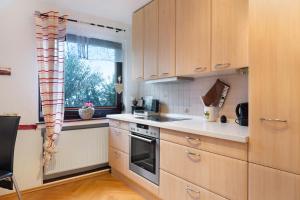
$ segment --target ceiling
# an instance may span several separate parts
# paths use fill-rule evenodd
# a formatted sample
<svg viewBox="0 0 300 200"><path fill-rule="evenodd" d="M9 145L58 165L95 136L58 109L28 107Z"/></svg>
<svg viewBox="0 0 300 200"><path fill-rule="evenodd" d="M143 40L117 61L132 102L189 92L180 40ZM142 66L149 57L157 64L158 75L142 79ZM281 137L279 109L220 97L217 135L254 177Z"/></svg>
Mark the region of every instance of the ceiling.
<svg viewBox="0 0 300 200"><path fill-rule="evenodd" d="M87 14L120 22L127 24L131 24L131 18L133 11L134 11L151 1L152 0L44 0L50 2L59 6L65 9L73 10L74 11Z"/></svg>

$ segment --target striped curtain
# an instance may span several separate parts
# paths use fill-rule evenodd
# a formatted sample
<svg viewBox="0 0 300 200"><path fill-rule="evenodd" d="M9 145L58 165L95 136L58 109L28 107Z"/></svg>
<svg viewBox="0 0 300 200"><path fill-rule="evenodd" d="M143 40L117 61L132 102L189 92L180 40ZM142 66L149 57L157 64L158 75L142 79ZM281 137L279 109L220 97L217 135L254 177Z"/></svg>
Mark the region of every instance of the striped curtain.
<svg viewBox="0 0 300 200"><path fill-rule="evenodd" d="M46 128L46 135L44 143L44 155L43 160L44 166L48 166L49 161L51 160L55 151L55 143L57 140L58 136L61 131L64 117L64 51L66 31L66 22L67 24L66 16L59 17L57 12L50 12L35 16L36 28L37 54L37 58L39 69L40 99L41 97L42 110Z"/></svg>

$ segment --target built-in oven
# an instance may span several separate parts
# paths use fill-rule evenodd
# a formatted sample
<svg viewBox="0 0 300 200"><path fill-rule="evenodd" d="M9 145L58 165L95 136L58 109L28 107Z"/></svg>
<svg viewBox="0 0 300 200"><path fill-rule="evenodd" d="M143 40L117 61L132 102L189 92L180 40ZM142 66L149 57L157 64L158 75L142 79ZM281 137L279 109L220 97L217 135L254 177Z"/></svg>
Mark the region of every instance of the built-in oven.
<svg viewBox="0 0 300 200"><path fill-rule="evenodd" d="M130 131L129 138L130 136L129 145L129 169L139 175L147 179L157 185L159 185L159 173L160 151L160 132L159 128L141 124L131 123L129 125Z"/></svg>

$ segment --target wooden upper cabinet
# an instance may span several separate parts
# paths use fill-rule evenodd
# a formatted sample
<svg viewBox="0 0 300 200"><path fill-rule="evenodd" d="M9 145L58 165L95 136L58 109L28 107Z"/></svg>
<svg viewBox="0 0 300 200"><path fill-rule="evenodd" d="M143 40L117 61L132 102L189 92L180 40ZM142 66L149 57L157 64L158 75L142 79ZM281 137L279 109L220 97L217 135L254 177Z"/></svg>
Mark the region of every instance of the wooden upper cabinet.
<svg viewBox="0 0 300 200"><path fill-rule="evenodd" d="M210 71L211 61L211 17L211 0L176 0L176 75L191 75Z"/></svg>
<svg viewBox="0 0 300 200"><path fill-rule="evenodd" d="M144 7L145 19L145 23L144 42L144 79L157 79L158 77L158 0L155 0L150 3Z"/></svg>
<svg viewBox="0 0 300 200"><path fill-rule="evenodd" d="M175 7L176 1L174 0L159 0L159 36L158 43L159 47L158 54L158 65L159 77L166 77L175 76L175 19L176 15L175 14L176 9Z"/></svg>
<svg viewBox="0 0 300 200"><path fill-rule="evenodd" d="M230 68L239 68L248 66L248 24L248 6L249 8L248 0L212 0L212 70L222 70Z"/></svg>
<svg viewBox="0 0 300 200"><path fill-rule="evenodd" d="M288 0L275 0L271 1L267 0L251 0L250 3L250 91L250 128L249 158L251 162L293 173L300 174L300 77L300 19L300 1Z"/></svg>
<svg viewBox="0 0 300 200"><path fill-rule="evenodd" d="M141 9L139 10L133 14L132 29L132 55L132 69L133 79L143 79L144 77L144 27L144 11L145 10Z"/></svg>

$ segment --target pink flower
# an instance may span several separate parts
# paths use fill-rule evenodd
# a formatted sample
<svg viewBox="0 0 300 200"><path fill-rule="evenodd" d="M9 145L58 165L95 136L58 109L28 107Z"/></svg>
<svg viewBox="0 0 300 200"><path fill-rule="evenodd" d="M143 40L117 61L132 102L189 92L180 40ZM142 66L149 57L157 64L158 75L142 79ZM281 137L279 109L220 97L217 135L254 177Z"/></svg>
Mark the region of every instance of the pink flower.
<svg viewBox="0 0 300 200"><path fill-rule="evenodd" d="M87 103L84 103L84 107L94 107L93 103L89 102L85 102Z"/></svg>

